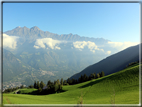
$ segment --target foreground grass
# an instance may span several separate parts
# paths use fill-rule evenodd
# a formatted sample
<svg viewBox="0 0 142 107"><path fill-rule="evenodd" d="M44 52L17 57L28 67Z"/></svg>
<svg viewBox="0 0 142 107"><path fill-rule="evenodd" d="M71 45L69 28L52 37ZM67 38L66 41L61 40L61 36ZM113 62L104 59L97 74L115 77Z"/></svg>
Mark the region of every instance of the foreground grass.
<svg viewBox="0 0 142 107"><path fill-rule="evenodd" d="M113 104L111 103L120 104L139 104L139 66L137 63L137 65L130 67L116 73L97 79L74 85L64 86L63 85L63 90L66 92L53 94L47 95L37 95L17 94L11 94L13 93L7 94L3 94L3 104L77 104L80 97L81 95L82 97L83 104ZM20 90L24 93L29 93L35 89L22 89L24 90Z"/></svg>

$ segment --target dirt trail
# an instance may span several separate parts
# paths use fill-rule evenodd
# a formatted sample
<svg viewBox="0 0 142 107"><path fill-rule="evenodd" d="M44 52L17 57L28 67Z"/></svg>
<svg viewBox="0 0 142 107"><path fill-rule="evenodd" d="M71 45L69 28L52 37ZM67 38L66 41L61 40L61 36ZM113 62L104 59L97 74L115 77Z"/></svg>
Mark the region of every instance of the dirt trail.
<svg viewBox="0 0 142 107"><path fill-rule="evenodd" d="M18 91L15 91L15 94L17 94L17 92L20 90L16 90Z"/></svg>
<svg viewBox="0 0 142 107"><path fill-rule="evenodd" d="M6 97L5 97L7 102L9 103L7 104L11 104L10 100Z"/></svg>

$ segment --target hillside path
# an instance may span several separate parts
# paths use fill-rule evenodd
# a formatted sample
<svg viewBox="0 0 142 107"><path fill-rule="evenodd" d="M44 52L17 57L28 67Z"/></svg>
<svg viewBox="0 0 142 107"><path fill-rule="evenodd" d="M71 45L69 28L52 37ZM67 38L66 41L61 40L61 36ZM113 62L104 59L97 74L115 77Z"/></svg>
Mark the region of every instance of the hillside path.
<svg viewBox="0 0 142 107"><path fill-rule="evenodd" d="M15 91L15 94L17 94L17 92L20 90L16 90L18 91Z"/></svg>
<svg viewBox="0 0 142 107"><path fill-rule="evenodd" d="M8 104L11 104L10 100L6 97L5 97Z"/></svg>

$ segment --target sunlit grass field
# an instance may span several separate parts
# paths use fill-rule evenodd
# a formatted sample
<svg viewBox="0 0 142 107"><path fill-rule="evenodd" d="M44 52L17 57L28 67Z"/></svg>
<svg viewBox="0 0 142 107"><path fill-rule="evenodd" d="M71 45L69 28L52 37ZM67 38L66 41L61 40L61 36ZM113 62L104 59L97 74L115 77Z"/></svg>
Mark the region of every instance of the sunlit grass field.
<svg viewBox="0 0 142 107"><path fill-rule="evenodd" d="M97 79L74 85L64 86L63 85L63 89L65 92L47 95L37 95L19 94L15 94L11 93L7 94L3 94L3 104L75 104L80 103L81 100L83 104L139 104L139 65L137 64L134 66L132 66L127 68L123 70L104 77ZM22 89L21 91L24 93L28 93L33 91L37 89Z"/></svg>

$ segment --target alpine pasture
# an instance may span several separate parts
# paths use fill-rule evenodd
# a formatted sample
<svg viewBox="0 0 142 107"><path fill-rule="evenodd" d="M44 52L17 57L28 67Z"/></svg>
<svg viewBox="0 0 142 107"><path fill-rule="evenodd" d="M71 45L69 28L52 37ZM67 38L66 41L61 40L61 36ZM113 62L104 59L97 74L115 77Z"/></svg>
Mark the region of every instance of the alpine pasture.
<svg viewBox="0 0 142 107"><path fill-rule="evenodd" d="M63 86L63 88L64 92L46 95L31 95L27 93L29 93L36 90L37 89L21 89L21 93L25 93L24 94L20 94L8 93L9 94L4 93L3 96L3 104L139 104L139 64L135 64L135 65L129 67L117 72L110 75L105 76L101 78L95 79L89 81L74 85Z"/></svg>

